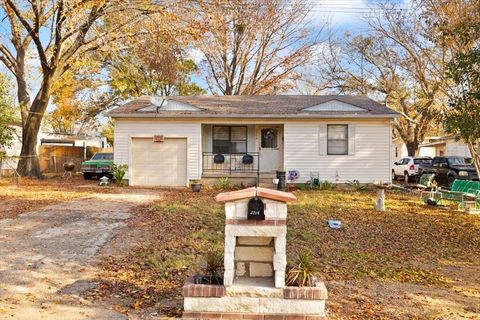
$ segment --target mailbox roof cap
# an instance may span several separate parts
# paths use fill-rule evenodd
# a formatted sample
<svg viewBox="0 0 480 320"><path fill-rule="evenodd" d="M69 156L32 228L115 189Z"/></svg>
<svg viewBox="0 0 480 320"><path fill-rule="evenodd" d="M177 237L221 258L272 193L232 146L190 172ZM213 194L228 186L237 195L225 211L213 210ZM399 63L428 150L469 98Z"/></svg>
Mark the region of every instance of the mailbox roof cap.
<svg viewBox="0 0 480 320"><path fill-rule="evenodd" d="M285 192L271 189L259 187L253 187L245 189L229 192L219 193L214 199L218 202L228 202L255 197L256 196L267 199L283 202L294 202L298 199L293 194L289 192Z"/></svg>

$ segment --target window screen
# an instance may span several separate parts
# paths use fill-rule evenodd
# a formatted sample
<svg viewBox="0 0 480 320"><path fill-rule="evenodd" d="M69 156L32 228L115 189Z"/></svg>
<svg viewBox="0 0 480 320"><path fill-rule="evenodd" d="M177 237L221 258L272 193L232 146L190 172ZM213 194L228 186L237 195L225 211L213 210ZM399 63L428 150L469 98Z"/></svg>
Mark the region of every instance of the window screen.
<svg viewBox="0 0 480 320"><path fill-rule="evenodd" d="M327 155L344 155L348 154L348 125L327 125Z"/></svg>

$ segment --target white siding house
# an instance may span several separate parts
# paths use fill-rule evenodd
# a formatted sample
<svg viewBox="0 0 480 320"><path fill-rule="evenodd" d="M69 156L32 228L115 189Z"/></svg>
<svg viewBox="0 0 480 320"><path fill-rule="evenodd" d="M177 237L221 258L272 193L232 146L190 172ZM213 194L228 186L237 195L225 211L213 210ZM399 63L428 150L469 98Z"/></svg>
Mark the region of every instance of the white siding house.
<svg viewBox="0 0 480 320"><path fill-rule="evenodd" d="M193 123L165 121L147 121L117 120L115 124L114 147L114 162L118 164L126 164L132 169L131 154L132 138L143 138L152 137L160 133L166 138L187 138L187 176L189 180L201 178L201 123ZM154 162L159 159L151 159ZM186 180L185 185L189 182ZM127 179L129 179L127 172Z"/></svg>
<svg viewBox="0 0 480 320"><path fill-rule="evenodd" d="M252 184L264 180L272 181L278 171L286 171L297 176L290 181L296 183L308 182L313 177L340 183L355 180L365 183L381 180L387 182L391 180L390 167L394 160L392 156L391 120L398 115L384 106L364 97L342 96L235 96L229 97L174 97L165 99L143 97L113 110L110 115L115 121L114 161L118 164L127 164L129 168L127 176L131 185L185 186L193 179L212 179L226 176L235 179L248 179Z"/></svg>
<svg viewBox="0 0 480 320"><path fill-rule="evenodd" d="M349 121L296 122L284 123L285 141L285 168L300 171L300 176L298 180L303 182L309 180L311 173L318 173L321 180L344 182L356 179L362 183L367 183L377 180L390 181L391 160L391 149L390 124L389 120L369 121ZM336 123L346 123L349 127L349 151L347 155L328 155L326 149L327 137L321 134L328 124Z"/></svg>

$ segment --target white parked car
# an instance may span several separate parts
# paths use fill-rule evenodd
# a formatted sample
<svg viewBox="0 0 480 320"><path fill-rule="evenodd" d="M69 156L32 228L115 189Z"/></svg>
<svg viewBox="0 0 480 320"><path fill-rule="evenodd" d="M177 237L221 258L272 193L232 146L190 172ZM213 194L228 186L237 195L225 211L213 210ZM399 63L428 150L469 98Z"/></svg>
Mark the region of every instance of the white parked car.
<svg viewBox="0 0 480 320"><path fill-rule="evenodd" d="M394 163L392 170L392 180L396 180L401 176L405 181L405 183L418 179L418 169L420 165L424 164L431 165L433 159L430 157L406 157Z"/></svg>

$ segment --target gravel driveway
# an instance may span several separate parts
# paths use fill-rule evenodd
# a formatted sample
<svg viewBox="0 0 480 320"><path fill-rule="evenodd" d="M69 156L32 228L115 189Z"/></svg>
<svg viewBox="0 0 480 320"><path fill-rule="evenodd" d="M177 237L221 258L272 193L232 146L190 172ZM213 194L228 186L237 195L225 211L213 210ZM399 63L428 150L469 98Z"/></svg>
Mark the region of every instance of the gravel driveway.
<svg viewBox="0 0 480 320"><path fill-rule="evenodd" d="M114 311L110 306L94 304L82 298L82 293L96 285L90 280L95 278L96 271L95 266L99 251L126 223L131 216L134 208L159 198L159 192L139 189L125 189L124 193L112 194L95 194L91 196L46 207L39 211L22 214L13 219L4 219L0 221L0 319L124 319L123 315Z"/></svg>

